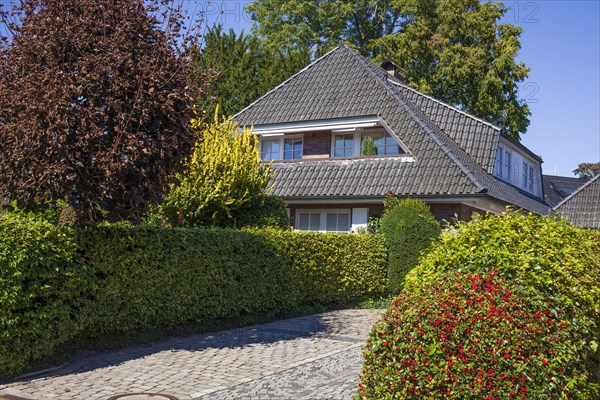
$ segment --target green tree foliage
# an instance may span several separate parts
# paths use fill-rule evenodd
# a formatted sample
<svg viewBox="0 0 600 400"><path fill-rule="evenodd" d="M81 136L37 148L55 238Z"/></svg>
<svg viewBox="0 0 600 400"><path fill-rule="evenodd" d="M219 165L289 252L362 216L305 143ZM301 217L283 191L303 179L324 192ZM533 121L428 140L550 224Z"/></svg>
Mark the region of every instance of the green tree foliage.
<svg viewBox="0 0 600 400"><path fill-rule="evenodd" d="M393 34L397 31L405 17L406 1L382 0L296 0L283 2L279 0L257 0L248 4L247 8L254 22L253 30L262 38L266 39L266 46L280 50L298 48L311 50L316 56L320 56L337 45L340 40L344 39L356 47L361 54L368 57L373 55L372 41L385 35Z"/></svg>
<svg viewBox="0 0 600 400"><path fill-rule="evenodd" d="M206 98L207 116L213 117L217 103L223 115L230 116L240 111L252 102L307 65L310 59L308 52L299 50L283 52L261 46L259 40L253 35L245 35L242 31L238 37L232 28L228 33L222 31L222 25L215 25L203 37L203 47L195 61L196 66L200 71L211 70L218 71L218 76L213 82Z"/></svg>
<svg viewBox="0 0 600 400"><path fill-rule="evenodd" d="M236 217L261 201L261 197L269 191L268 185L273 173L269 165L262 165L257 142L249 129L244 128L243 133L238 132L238 126L234 121L219 116L217 106L213 123L206 125L202 119L192 120L192 126L196 130L198 139L191 156L186 163L186 170L176 176L178 183L171 185L161 208L171 224L189 226L234 226Z"/></svg>
<svg viewBox="0 0 600 400"><path fill-rule="evenodd" d="M577 175L581 178L590 179L600 174L600 162L595 163L580 163L577 168L572 172Z"/></svg>
<svg viewBox="0 0 600 400"><path fill-rule="evenodd" d="M378 153L378 149L372 138L373 137L367 136L363 138L361 150L361 155L366 156L370 156L377 155Z"/></svg>
<svg viewBox="0 0 600 400"><path fill-rule="evenodd" d="M1 10L0 19L12 36L0 41L0 196L8 195L30 209L56 206L58 201L65 199L85 222L90 223L106 218L113 220L123 218L135 220L140 217L147 204L158 200L166 178L175 171L193 146L193 132L188 128L193 106L204 93L207 76L201 74L193 82L186 79L193 66L188 60L181 30L182 17L178 10L169 7L169 1L116 0L111 2L90 0L24 0L10 11Z"/></svg>
<svg viewBox="0 0 600 400"><path fill-rule="evenodd" d="M392 294L398 294L403 286L405 276L412 268L416 266L422 253L440 234L440 225L435 219L429 210L429 206L420 200L407 198L397 201L387 200L385 212L381 219L381 231L384 237L389 256L388 277L388 285Z"/></svg>
<svg viewBox="0 0 600 400"><path fill-rule="evenodd" d="M343 40L353 46L364 56L373 57L378 61L390 60L399 66L407 84L485 120L503 127L513 137L519 139L521 133L525 133L529 123L530 109L518 98L518 84L527 78L529 69L526 65L515 61L519 50L521 29L510 24L498 24L508 9L500 2L481 2L477 0L297 0L282 2L278 0L257 0L246 6L254 21L253 31L264 41L266 47L282 50L299 48L310 50L317 56L322 55Z"/></svg>
<svg viewBox="0 0 600 400"><path fill-rule="evenodd" d="M428 0L414 3L406 22L398 33L384 36L374 44L382 49L378 59L392 61L400 67L406 83L423 92L504 128L508 134L517 139L525 132L529 124L530 109L518 96L518 84L527 78L529 69L524 63L517 63L515 59L520 49L519 37L523 29L509 24L499 24L507 9L500 1L483 3L478 0Z"/></svg>

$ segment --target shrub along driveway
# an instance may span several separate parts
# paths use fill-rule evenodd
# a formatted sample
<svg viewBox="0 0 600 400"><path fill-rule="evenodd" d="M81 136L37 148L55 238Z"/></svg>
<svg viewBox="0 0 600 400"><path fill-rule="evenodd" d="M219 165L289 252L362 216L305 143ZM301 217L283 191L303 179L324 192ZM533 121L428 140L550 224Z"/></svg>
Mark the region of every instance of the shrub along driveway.
<svg viewBox="0 0 600 400"><path fill-rule="evenodd" d="M195 335L183 338L175 338L145 346L135 347L94 355L66 365L45 375L0 385L0 399L16 397L35 400L52 399L108 399L113 396L137 393L164 394L180 400L203 399L351 399L356 390L361 363L361 349L378 314L371 310L341 310L210 334ZM162 396L122 396L122 400L139 400L144 399L163 400L169 398Z"/></svg>

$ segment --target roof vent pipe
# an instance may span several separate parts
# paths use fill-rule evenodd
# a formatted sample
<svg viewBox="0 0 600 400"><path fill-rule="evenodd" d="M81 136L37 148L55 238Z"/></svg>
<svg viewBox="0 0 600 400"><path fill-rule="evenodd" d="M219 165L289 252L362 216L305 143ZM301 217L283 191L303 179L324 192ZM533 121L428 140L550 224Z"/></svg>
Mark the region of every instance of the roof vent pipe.
<svg viewBox="0 0 600 400"><path fill-rule="evenodd" d="M401 82L404 82L404 79L399 73L400 68L392 62L390 61L385 61L380 64L381 68L385 69L388 73L389 74Z"/></svg>

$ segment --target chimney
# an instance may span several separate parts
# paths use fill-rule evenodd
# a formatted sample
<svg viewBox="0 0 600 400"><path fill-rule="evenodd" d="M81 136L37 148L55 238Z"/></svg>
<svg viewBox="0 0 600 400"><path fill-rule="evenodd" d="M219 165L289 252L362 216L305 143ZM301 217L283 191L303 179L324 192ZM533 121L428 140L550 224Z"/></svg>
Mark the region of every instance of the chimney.
<svg viewBox="0 0 600 400"><path fill-rule="evenodd" d="M399 67L396 66L393 62L389 61L385 61L380 64L381 68L385 69L387 72L389 74L401 82L404 82L404 78L399 74Z"/></svg>

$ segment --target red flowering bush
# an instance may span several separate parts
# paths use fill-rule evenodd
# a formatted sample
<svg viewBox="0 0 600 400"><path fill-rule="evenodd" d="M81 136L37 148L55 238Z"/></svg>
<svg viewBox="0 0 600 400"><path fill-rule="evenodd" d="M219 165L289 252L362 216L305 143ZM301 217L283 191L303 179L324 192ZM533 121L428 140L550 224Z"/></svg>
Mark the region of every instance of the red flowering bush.
<svg viewBox="0 0 600 400"><path fill-rule="evenodd" d="M492 271L482 274L461 274L441 275L430 285L423 285L418 292L404 291L392 304L379 323L374 326L364 349L364 364L357 399L451 398L458 399L540 399L577 398L586 379L585 369L580 360L575 343L578 339L570 325L563 320L570 318L554 301L542 299L524 286L510 285Z"/></svg>

